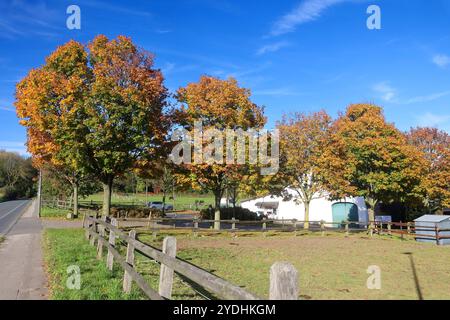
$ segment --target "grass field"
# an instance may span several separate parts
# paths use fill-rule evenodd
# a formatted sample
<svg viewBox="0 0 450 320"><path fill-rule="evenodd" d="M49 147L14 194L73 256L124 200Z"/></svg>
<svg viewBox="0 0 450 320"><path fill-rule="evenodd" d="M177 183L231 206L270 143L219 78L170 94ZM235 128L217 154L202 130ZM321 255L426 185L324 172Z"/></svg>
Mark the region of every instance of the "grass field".
<svg viewBox="0 0 450 320"><path fill-rule="evenodd" d="M166 202L169 204L174 204L174 209L185 209L190 206L194 206L195 201L204 201L205 206L212 205L214 204L214 197L210 195L184 194L178 194L175 196L175 200L169 200L168 196ZM152 201L162 201L163 196L150 194L146 198L146 194L131 194L127 195L119 194L114 193L112 197L112 204L119 204L146 203ZM84 201L90 201L99 202L103 201L103 193L98 193L81 200Z"/></svg>
<svg viewBox="0 0 450 320"><path fill-rule="evenodd" d="M450 259L450 248L393 239L353 235L348 238L337 234L324 237L309 234L296 237L289 235L273 235L265 238L260 235L248 235L233 239L228 236L206 236L194 238L188 235L178 235L178 256L254 293L262 297L268 297L269 275L270 266L276 261L290 261L300 272L300 299L350 299L365 300L388 299L418 299L418 286L425 299L450 299L450 275L447 270ZM112 275L105 270L103 262L95 261L95 249L88 245L81 230L63 231L51 230L46 231L47 259L51 272L53 298L110 299L135 298L144 298L135 287L132 296L124 296L121 292L120 282L123 272L117 271ZM62 285L65 281L65 269L72 264L80 264L85 285L80 292L67 291ZM137 268L148 280L157 289L159 265L137 255ZM368 278L367 269L373 265L379 266L381 270L382 290L368 290L366 284ZM174 299L200 299L201 297L177 278L174 287ZM154 240L151 236L141 235L140 240L160 248L163 235ZM418 283L416 283L413 272L413 264L417 273Z"/></svg>

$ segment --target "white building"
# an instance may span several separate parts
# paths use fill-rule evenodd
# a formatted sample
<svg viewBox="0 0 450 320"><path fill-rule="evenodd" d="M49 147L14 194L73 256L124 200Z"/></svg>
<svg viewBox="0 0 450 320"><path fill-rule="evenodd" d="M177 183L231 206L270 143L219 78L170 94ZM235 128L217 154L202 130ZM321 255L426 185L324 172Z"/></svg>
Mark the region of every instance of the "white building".
<svg viewBox="0 0 450 320"><path fill-rule="evenodd" d="M363 197L352 198L348 198L337 201L330 201L325 197L321 197L311 201L310 206L309 221L316 222L322 221L329 222L358 221L364 223L368 222L368 211ZM284 201L282 197L273 196L269 196L241 201L241 207L245 208L260 215L264 215L271 219L295 219L299 221L304 221L304 215L305 211L303 203L297 204L294 200Z"/></svg>

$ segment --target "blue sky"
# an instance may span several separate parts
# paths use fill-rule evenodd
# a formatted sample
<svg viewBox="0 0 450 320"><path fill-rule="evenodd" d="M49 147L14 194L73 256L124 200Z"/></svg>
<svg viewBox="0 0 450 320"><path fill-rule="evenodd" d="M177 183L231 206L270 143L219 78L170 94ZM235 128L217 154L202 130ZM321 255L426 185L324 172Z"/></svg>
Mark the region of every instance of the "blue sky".
<svg viewBox="0 0 450 320"><path fill-rule="evenodd" d="M25 131L18 123L13 107L15 84L32 68L42 65L46 56L58 46L71 39L86 42L98 34L114 37L121 34L131 36L136 43L156 55L156 66L162 69L169 89L174 90L207 74L225 78L232 75L244 86L252 89L254 102L266 107L270 128L285 113L297 111L306 112L323 109L335 116L349 104L359 102L374 102L384 107L387 119L404 131L413 126L435 126L450 132L450 0L387 0L383 1L347 0L240 1L234 0L154 0L150 1L64 0L2 0L0 6L0 148L25 153ZM81 7L81 30L68 30L66 26L66 9L71 3ZM377 4L381 8L382 30L369 30L366 25L368 5Z"/></svg>

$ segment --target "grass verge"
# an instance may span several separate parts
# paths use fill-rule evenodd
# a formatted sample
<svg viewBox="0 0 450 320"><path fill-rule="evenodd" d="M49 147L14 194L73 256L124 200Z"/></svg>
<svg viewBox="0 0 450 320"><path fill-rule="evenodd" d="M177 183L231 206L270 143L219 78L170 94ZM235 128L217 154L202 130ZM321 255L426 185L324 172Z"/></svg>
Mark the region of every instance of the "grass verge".
<svg viewBox="0 0 450 320"><path fill-rule="evenodd" d="M45 206L41 208L41 218L50 219L67 219L67 215L73 211L68 209L55 208L47 207ZM82 219L82 214L79 214L78 218L76 219Z"/></svg>
<svg viewBox="0 0 450 320"><path fill-rule="evenodd" d="M96 259L96 250L85 240L83 231L79 229L71 230L65 230L49 229L45 231L43 240L46 268L49 279L50 298L56 300L117 300L138 299L143 297L135 287L130 295L122 293L122 284L121 279L123 272L117 266L112 274L106 267L104 262ZM69 266L77 266L80 268L81 282L81 286L80 290L71 290L67 288L66 283L70 274L66 273Z"/></svg>

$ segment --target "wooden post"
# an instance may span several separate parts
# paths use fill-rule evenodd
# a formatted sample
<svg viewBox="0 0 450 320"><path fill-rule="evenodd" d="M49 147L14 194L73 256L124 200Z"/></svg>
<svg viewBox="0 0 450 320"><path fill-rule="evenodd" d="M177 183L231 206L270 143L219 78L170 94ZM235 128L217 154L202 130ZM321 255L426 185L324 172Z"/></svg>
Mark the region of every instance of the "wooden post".
<svg viewBox="0 0 450 320"><path fill-rule="evenodd" d="M322 236L325 236L325 227L323 219L322 221L321 219L320 226Z"/></svg>
<svg viewBox="0 0 450 320"><path fill-rule="evenodd" d="M124 272L123 283L123 290L124 292L129 294L131 292L132 286L132 276L126 271ZM133 245L129 243L128 242L126 258L126 262L132 267L134 267L135 249ZM129 238L136 239L136 232L135 230L131 230L129 234Z"/></svg>
<svg viewBox="0 0 450 320"><path fill-rule="evenodd" d="M271 266L270 273L270 287L269 300L298 300L299 293L298 280L299 279L298 272L292 264L285 262L278 262Z"/></svg>
<svg viewBox="0 0 450 320"><path fill-rule="evenodd" d="M86 220L86 224L82 226L85 228L85 236L86 240L89 240L90 238L90 232L89 234L90 226L90 221L88 220Z"/></svg>
<svg viewBox="0 0 450 320"><path fill-rule="evenodd" d="M235 230L236 228L236 224L235 220L236 220L233 216L232 221L232 230Z"/></svg>
<svg viewBox="0 0 450 320"><path fill-rule="evenodd" d="M263 217L262 232L263 236L266 237L266 233L267 227L266 220L268 219L264 218Z"/></svg>
<svg viewBox="0 0 450 320"><path fill-rule="evenodd" d="M346 236L349 236L349 221L346 221L345 224L345 230Z"/></svg>
<svg viewBox="0 0 450 320"><path fill-rule="evenodd" d="M97 246L97 259L102 259L103 253L103 243L102 241L98 241ZM104 239L105 235L106 235L105 230L105 226L103 225L99 225L98 227L99 231L99 235ZM103 216L102 219L103 222L106 222L106 216Z"/></svg>
<svg viewBox="0 0 450 320"><path fill-rule="evenodd" d="M112 271L113 269L114 256L110 250L108 250L107 260L106 265L109 270ZM116 240L115 234L112 229L111 231L110 229L109 238L109 244L114 247L115 245L115 238ZM111 225L117 227L118 223L116 218L112 218L111 221Z"/></svg>
<svg viewBox="0 0 450 320"><path fill-rule="evenodd" d="M294 235L295 236L297 236L297 221L295 218L293 221Z"/></svg>
<svg viewBox="0 0 450 320"><path fill-rule="evenodd" d="M199 223L197 219L195 219L194 222L194 237L197 237L198 235L198 233Z"/></svg>
<svg viewBox="0 0 450 320"><path fill-rule="evenodd" d="M411 224L409 221L407 224L407 232L409 236L411 233Z"/></svg>
<svg viewBox="0 0 450 320"><path fill-rule="evenodd" d="M171 299L174 271L165 265L161 264L160 276L159 287L159 293L163 298ZM163 246L162 250L164 254L166 254L171 257L176 257L176 250L177 242L175 237L166 237L163 242Z"/></svg>
<svg viewBox="0 0 450 320"><path fill-rule="evenodd" d="M90 232L97 233L97 223L94 221L92 221L91 230L92 231ZM96 237L92 235L90 239L90 245L95 246Z"/></svg>
<svg viewBox="0 0 450 320"><path fill-rule="evenodd" d="M388 222L388 233L391 237L392 233L392 222Z"/></svg>
<svg viewBox="0 0 450 320"><path fill-rule="evenodd" d="M435 226L436 238L436 242L439 247L440 244L440 234L439 236L440 231L437 222Z"/></svg>

